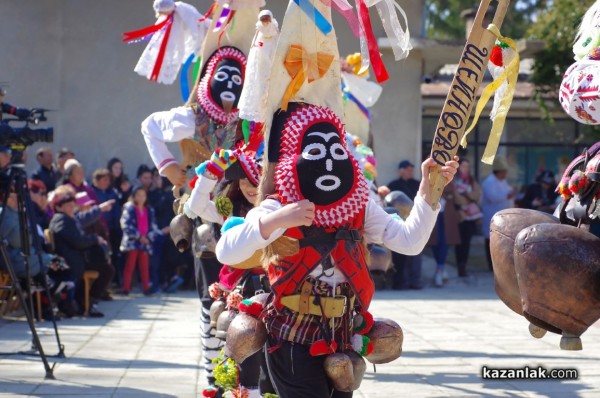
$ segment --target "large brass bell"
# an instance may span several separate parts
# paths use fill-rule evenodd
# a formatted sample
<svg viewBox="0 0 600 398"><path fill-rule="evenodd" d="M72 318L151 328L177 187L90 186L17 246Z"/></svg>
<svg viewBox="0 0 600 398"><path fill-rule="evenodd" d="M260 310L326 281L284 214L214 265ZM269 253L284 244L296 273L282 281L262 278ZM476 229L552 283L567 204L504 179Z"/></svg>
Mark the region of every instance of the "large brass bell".
<svg viewBox="0 0 600 398"><path fill-rule="evenodd" d="M231 323L238 313L234 312L236 311L224 310L219 316L217 320L216 329L216 334L215 332L216 337L220 339L225 340L227 336L227 331Z"/></svg>
<svg viewBox="0 0 600 398"><path fill-rule="evenodd" d="M515 264L520 292L522 297L524 316L534 324L550 331L562 334L560 348L567 350L582 350L580 335L600 318L600 239L586 231L569 225L537 224L521 231L517 236L515 243Z"/></svg>
<svg viewBox="0 0 600 398"><path fill-rule="evenodd" d="M203 224L194 229L193 233L192 248L194 255L202 258L209 257L214 257L214 253L216 248L217 241L215 237L213 224Z"/></svg>
<svg viewBox="0 0 600 398"><path fill-rule="evenodd" d="M173 218L170 224L170 235L175 245L180 252L183 252L190 248L190 246L192 239L193 225L192 220L188 218L185 214L179 214Z"/></svg>
<svg viewBox="0 0 600 398"><path fill-rule="evenodd" d="M491 221L490 228L490 250L494 272L494 283L496 292L498 296L508 307L519 315L523 315L521 299L515 268L514 248L515 240L520 231L529 226L541 223L559 223L558 219L549 214L534 210L515 208L500 211L495 214Z"/></svg>
<svg viewBox="0 0 600 398"><path fill-rule="evenodd" d="M373 351L365 358L370 362L374 364L381 364L388 363L400 357L402 352L403 332L400 326L395 321L384 318L375 318L373 326L366 335L370 339L373 346Z"/></svg>
<svg viewBox="0 0 600 398"><path fill-rule="evenodd" d="M212 327L216 327L217 325L217 321L220 315L226 308L226 303L222 300L217 300L212 303L209 313L210 317L210 326Z"/></svg>
<svg viewBox="0 0 600 398"><path fill-rule="evenodd" d="M224 350L226 355L234 359L239 364L252 355L261 350L265 343L267 338L267 331L263 321L245 313L239 313L231 322L227 330L225 346Z"/></svg>
<svg viewBox="0 0 600 398"><path fill-rule="evenodd" d="M324 362L324 371L331 381L335 389L344 392L351 392L354 384L354 375L352 361L348 355L340 352L336 352L327 356Z"/></svg>
<svg viewBox="0 0 600 398"><path fill-rule="evenodd" d="M390 250L382 246L378 245L372 245L369 250L369 271L379 271L385 273L391 268L392 264L392 255Z"/></svg>
<svg viewBox="0 0 600 398"><path fill-rule="evenodd" d="M404 193L400 191L393 191L386 195L384 199L386 205L395 208L402 219L406 219L410 213L411 210L414 205L414 201Z"/></svg>

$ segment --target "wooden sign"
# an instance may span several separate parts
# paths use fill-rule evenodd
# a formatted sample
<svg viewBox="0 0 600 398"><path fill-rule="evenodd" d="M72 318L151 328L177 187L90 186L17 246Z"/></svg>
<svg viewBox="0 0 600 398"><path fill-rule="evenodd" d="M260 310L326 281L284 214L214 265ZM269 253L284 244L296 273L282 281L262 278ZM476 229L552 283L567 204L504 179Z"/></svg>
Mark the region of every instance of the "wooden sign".
<svg viewBox="0 0 600 398"><path fill-rule="evenodd" d="M430 171L430 192L432 205L435 209L442 195L446 180L441 173L441 167L455 156L467 125L476 99L479 86L485 74L492 48L497 37L483 26L485 17L492 0L482 0L479 7L471 30L464 48L438 123L433 141L431 156L438 165ZM497 7L492 22L500 30L511 0L495 0Z"/></svg>

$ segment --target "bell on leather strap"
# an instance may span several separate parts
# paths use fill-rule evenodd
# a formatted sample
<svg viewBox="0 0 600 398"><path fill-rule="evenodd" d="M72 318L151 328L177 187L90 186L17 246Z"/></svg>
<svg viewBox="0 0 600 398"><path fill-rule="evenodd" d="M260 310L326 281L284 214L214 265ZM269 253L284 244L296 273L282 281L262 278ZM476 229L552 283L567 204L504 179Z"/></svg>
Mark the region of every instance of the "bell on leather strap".
<svg viewBox="0 0 600 398"><path fill-rule="evenodd" d="M600 239L585 230L566 225L538 224L521 230L515 241L515 265L523 306L524 316L537 326L562 334L560 348L567 350L582 350L580 335L600 318L600 243Z"/></svg>
<svg viewBox="0 0 600 398"><path fill-rule="evenodd" d="M350 358L352 365L354 382L350 388L350 391L354 391L359 388L363 379L366 369L366 362L363 357L354 351L346 351L345 354Z"/></svg>
<svg viewBox="0 0 600 398"><path fill-rule="evenodd" d="M403 219L407 218L414 204L413 200L404 193L400 191L393 191L384 197L384 201L387 206L395 208Z"/></svg>
<svg viewBox="0 0 600 398"><path fill-rule="evenodd" d="M203 224L194 229L192 240L192 248L194 255L204 258L209 257L214 257L214 254L217 242L214 233L214 228L212 224Z"/></svg>
<svg viewBox="0 0 600 398"><path fill-rule="evenodd" d="M347 392L353 391L352 388L355 383L352 360L346 353L337 352L337 353L330 354L325 358L324 365L325 372L331 381L335 389L340 391Z"/></svg>
<svg viewBox="0 0 600 398"><path fill-rule="evenodd" d="M209 315L210 313L210 326L212 327L216 327L217 325L217 321L222 312L226 309L226 303L222 300L216 300L211 304Z"/></svg>
<svg viewBox="0 0 600 398"><path fill-rule="evenodd" d="M497 295L508 307L519 315L523 315L521 297L515 269L514 244L516 237L520 231L529 226L541 223L551 223L558 224L559 220L551 215L536 210L515 208L503 210L495 214L490 224L490 249L494 272L494 284ZM545 334L545 330L533 325L529 329L533 337L540 338Z"/></svg>
<svg viewBox="0 0 600 398"><path fill-rule="evenodd" d="M380 271L385 273L391 268L392 264L392 255L390 250L382 246L378 245L372 245L369 251L369 271Z"/></svg>
<svg viewBox="0 0 600 398"><path fill-rule="evenodd" d="M231 322L227 330L225 346L225 354L235 360L239 364L252 355L261 350L265 343L267 338L267 331L264 323L260 320L246 313L239 313Z"/></svg>
<svg viewBox="0 0 600 398"><path fill-rule="evenodd" d="M170 224L170 235L175 245L180 252L183 252L189 249L192 239L193 225L192 220L183 214L179 214L173 218Z"/></svg>
<svg viewBox="0 0 600 398"><path fill-rule="evenodd" d="M374 364L381 364L388 363L400 357L402 352L403 332L400 326L393 320L382 318L375 318L373 326L366 335L370 340L373 346L373 351L365 358L370 362Z"/></svg>
<svg viewBox="0 0 600 398"><path fill-rule="evenodd" d="M227 331L232 321L236 317L237 313L234 311L224 310L219 316L217 320L216 329L216 334L215 332L216 337L220 339L225 340L227 336Z"/></svg>

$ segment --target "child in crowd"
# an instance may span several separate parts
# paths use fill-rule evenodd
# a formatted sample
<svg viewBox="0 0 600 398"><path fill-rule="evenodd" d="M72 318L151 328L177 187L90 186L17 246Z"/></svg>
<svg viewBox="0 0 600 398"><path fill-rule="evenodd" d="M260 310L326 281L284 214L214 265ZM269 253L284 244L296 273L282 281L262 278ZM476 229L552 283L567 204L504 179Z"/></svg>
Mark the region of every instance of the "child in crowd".
<svg viewBox="0 0 600 398"><path fill-rule="evenodd" d="M123 294L128 295L131 289L131 281L136 265L139 265L139 269L142 286L145 295L151 295L157 292L157 286L151 286L149 279L149 257L152 253L152 241L162 233L156 225L154 211L152 208L147 205L147 193L140 185L133 188L129 201L125 204L121 218L121 226L123 230L123 236L121 244L121 249L126 260L123 275Z"/></svg>

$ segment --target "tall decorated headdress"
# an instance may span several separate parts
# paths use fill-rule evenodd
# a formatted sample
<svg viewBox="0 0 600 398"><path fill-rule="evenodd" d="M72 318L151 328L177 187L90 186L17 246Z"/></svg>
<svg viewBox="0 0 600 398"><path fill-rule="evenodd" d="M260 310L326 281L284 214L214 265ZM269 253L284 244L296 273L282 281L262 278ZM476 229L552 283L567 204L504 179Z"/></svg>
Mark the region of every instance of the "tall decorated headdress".
<svg viewBox="0 0 600 398"><path fill-rule="evenodd" d="M172 84L176 79L181 67L188 58L197 56L207 33L208 25L207 20L201 20L202 16L195 7L186 3L169 0L155 0L153 6L158 19L154 25L133 31L124 33L123 41L131 43L148 42L147 46L135 66L134 71L152 81L165 84Z"/></svg>
<svg viewBox="0 0 600 398"><path fill-rule="evenodd" d="M228 149L233 147L238 127L239 102L246 77L246 67L248 54L250 50L257 20L261 7L265 5L265 0L216 0L205 15L205 19L212 18L209 28L200 53L202 65L194 86L190 93L187 105L196 109L196 135L194 140L182 140L181 145L184 159L183 164L196 165L209 158L213 151L218 148Z"/></svg>
<svg viewBox="0 0 600 398"><path fill-rule="evenodd" d="M331 24L331 6L317 0L308 2L313 8L311 13L300 7L295 0L291 0L286 12L273 62L267 104L267 110L274 116L266 121L268 162L275 163L275 187L282 203L287 204L307 199L315 204L315 225L322 227L340 227L351 221L366 205L368 198L368 186L358 163L352 156L346 144L346 133L342 120L343 112L339 55L335 32ZM328 26L326 30L319 29L319 24Z"/></svg>

